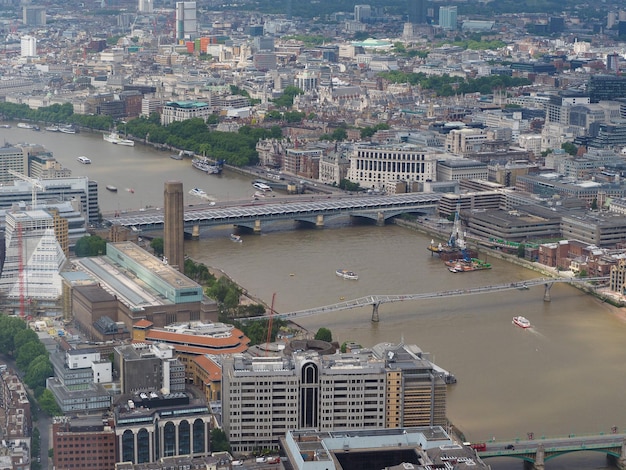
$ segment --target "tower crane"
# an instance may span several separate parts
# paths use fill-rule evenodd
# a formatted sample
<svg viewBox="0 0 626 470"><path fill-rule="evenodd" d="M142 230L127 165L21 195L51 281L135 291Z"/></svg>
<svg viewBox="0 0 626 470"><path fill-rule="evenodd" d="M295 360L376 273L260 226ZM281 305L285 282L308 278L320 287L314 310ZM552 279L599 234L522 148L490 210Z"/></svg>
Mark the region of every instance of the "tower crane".
<svg viewBox="0 0 626 470"><path fill-rule="evenodd" d="M15 171L11 169L7 169L7 172L12 175L30 183L31 183L32 187L32 207L35 208L37 203L37 189L46 190L39 179L32 178Z"/></svg>

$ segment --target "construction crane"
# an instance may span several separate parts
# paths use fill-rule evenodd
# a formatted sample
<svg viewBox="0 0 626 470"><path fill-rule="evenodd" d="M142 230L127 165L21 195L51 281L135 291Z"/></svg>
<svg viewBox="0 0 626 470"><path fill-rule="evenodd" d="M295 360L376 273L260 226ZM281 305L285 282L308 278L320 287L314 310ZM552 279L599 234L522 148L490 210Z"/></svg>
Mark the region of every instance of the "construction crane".
<svg viewBox="0 0 626 470"><path fill-rule="evenodd" d="M37 189L45 190L44 186L42 185L40 180L26 176L22 174L11 169L7 169L7 172L12 175L30 183L31 183L32 187L32 208L35 208L37 204Z"/></svg>
<svg viewBox="0 0 626 470"><path fill-rule="evenodd" d="M272 297L272 301L270 311L268 322L268 327L266 340L265 355L267 357L270 341L271 343L271 337L273 321L274 305L276 293L273 293Z"/></svg>

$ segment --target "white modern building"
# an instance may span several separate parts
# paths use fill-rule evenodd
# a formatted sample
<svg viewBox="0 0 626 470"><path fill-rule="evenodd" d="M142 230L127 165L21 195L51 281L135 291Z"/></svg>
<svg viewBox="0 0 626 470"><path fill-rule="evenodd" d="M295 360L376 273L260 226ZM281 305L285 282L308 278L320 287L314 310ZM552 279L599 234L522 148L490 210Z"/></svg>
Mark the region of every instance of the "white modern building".
<svg viewBox="0 0 626 470"><path fill-rule="evenodd" d="M194 118L198 118L205 119L212 114L212 106L204 102L190 101L178 101L176 102L167 102L163 107L161 115L161 124L165 126L177 121L183 121Z"/></svg>
<svg viewBox="0 0 626 470"><path fill-rule="evenodd" d="M5 217L5 247L6 253L0 281L0 292L9 299L30 300L56 300L62 295L62 278L59 274L67 259L60 244L55 235L55 221L53 215L46 211L39 209L27 211L9 211Z"/></svg>
<svg viewBox="0 0 626 470"><path fill-rule="evenodd" d="M365 188L394 193L397 183L405 183L409 185L415 182L424 182L428 180L436 180L436 170L437 160L444 159L444 154L435 149L408 144L394 144L384 145L363 143L355 146L350 159L350 167L348 171L348 179L353 182L358 183Z"/></svg>
<svg viewBox="0 0 626 470"><path fill-rule="evenodd" d="M37 40L34 36L22 36L20 43L21 43L21 50L20 57L33 57L37 56Z"/></svg>

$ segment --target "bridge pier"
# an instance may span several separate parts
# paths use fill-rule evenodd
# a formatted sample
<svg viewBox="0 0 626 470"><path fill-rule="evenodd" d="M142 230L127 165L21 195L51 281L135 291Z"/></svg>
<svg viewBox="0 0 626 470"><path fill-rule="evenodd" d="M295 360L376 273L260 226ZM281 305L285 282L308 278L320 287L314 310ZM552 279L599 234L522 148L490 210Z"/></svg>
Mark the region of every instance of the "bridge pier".
<svg viewBox="0 0 626 470"><path fill-rule="evenodd" d="M198 224L197 224L192 227L192 232L191 236L192 240L199 240L200 236L200 229Z"/></svg>
<svg viewBox="0 0 626 470"><path fill-rule="evenodd" d="M253 231L255 233L260 233L261 231L261 221L260 219L256 219L254 222L254 226Z"/></svg>
<svg viewBox="0 0 626 470"><path fill-rule="evenodd" d="M372 311L371 322L379 322L379 315L378 310L380 303L381 302L377 302L372 305L373 309Z"/></svg>
<svg viewBox="0 0 626 470"><path fill-rule="evenodd" d="M384 226L385 224L385 220L384 213L382 212L378 212L377 214L377 218L376 225L379 226Z"/></svg>
<svg viewBox="0 0 626 470"><path fill-rule="evenodd" d="M545 283L544 286L544 296L543 298L544 302L549 302L551 301L550 290L553 284L554 283Z"/></svg>
<svg viewBox="0 0 626 470"><path fill-rule="evenodd" d="M621 470L625 470L626 468L626 441L625 439L622 443L620 452L620 456L614 460L614 464Z"/></svg>
<svg viewBox="0 0 626 470"><path fill-rule="evenodd" d="M545 449L543 444L540 444L537 448L533 470L545 470Z"/></svg>
<svg viewBox="0 0 626 470"><path fill-rule="evenodd" d="M316 224L315 222L316 228L323 228L324 226L324 217L322 214L318 214L316 217Z"/></svg>

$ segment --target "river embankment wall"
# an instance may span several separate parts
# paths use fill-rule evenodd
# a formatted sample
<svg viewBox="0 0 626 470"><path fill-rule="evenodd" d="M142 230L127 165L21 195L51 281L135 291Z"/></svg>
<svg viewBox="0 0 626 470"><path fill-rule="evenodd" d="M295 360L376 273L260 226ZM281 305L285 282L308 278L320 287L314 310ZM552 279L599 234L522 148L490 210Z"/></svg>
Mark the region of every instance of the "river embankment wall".
<svg viewBox="0 0 626 470"><path fill-rule="evenodd" d="M560 278L573 277L573 273L558 271L555 269L511 254L505 253L498 249L489 248L477 243L472 243L471 239L467 240L468 244L478 251L488 253L490 257L496 258L534 271L546 277ZM580 290L586 293L594 296L617 307L622 307L626 306L626 301L615 293L598 291L595 286L585 283L572 283L571 285ZM394 224L423 233L431 237L443 238L447 238L448 234L443 231L433 227L425 225L417 221L413 221L402 219L395 219Z"/></svg>

